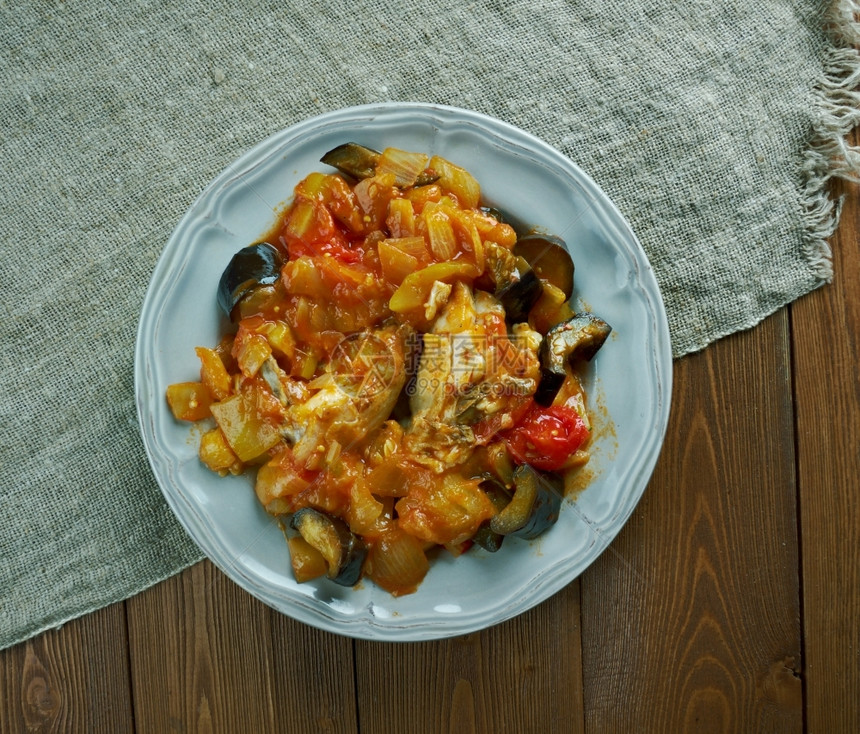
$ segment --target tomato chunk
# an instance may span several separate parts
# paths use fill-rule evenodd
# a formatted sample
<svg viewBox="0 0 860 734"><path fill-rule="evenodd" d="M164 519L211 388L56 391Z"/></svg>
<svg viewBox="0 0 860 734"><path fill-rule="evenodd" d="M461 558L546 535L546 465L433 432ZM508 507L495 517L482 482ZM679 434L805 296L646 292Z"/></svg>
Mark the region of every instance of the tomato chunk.
<svg viewBox="0 0 860 734"><path fill-rule="evenodd" d="M525 415L517 425L505 434L504 439L509 451L516 462L522 464L528 464L543 471L554 471L562 468L571 455L588 439L589 431L583 419L574 409L564 406L556 406L542 407L535 405Z"/></svg>

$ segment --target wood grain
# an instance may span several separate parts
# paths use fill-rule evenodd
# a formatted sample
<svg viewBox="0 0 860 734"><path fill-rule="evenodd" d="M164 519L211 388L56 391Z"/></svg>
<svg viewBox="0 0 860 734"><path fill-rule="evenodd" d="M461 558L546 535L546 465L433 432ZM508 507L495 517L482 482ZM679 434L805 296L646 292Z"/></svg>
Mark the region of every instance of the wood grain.
<svg viewBox="0 0 860 734"><path fill-rule="evenodd" d="M25 643L0 652L0 731L5 732L130 732L134 730L130 700L124 605L120 603L68 623L58 630L45 633Z"/></svg>
<svg viewBox="0 0 860 734"><path fill-rule="evenodd" d="M835 283L791 305L796 381L798 468L803 558L802 566L807 720L809 732L860 732L860 210L857 185L843 185L837 193L847 195L839 232L832 242L835 270ZM855 132L854 145L860 139Z"/></svg>
<svg viewBox="0 0 860 734"><path fill-rule="evenodd" d="M276 702L275 710L276 732L339 732L345 734L357 732L357 717L354 672L354 642L346 638L315 629L275 612L270 612L273 670L272 676Z"/></svg>
<svg viewBox="0 0 860 734"><path fill-rule="evenodd" d="M787 317L783 312L751 331L731 337L675 364L672 414L666 443L653 478L637 511L613 545L582 578L582 633L587 731L597 732L644 731L666 732L801 731L802 707L799 612L794 456Z"/></svg>
<svg viewBox="0 0 860 734"><path fill-rule="evenodd" d="M352 648L349 640L329 636L278 615L235 585L207 560L127 602L129 638L136 732L206 732L355 731Z"/></svg>
<svg viewBox="0 0 860 734"><path fill-rule="evenodd" d="M575 734L583 731L581 661L579 634L579 582L574 582L555 596L522 616L484 631L444 641L404 644L357 642L356 648L359 724L362 734L387 734L391 732L467 734L474 732L570 732Z"/></svg>

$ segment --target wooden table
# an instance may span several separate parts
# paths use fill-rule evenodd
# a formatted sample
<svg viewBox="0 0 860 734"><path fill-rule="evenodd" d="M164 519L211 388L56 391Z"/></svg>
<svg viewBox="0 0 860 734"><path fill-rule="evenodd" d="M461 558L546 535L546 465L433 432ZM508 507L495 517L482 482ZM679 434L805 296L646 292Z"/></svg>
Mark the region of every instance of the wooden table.
<svg viewBox="0 0 860 734"><path fill-rule="evenodd" d="M205 562L139 595L0 653L0 730L78 732L426 732L860 732L860 196L855 186L838 187L847 197L840 230L833 241L836 281L769 317L764 323L675 363L673 405L666 443L652 480L636 512L609 549L577 580L531 612L486 631L446 641L416 644L387 644L353 641L307 627L266 608Z"/></svg>

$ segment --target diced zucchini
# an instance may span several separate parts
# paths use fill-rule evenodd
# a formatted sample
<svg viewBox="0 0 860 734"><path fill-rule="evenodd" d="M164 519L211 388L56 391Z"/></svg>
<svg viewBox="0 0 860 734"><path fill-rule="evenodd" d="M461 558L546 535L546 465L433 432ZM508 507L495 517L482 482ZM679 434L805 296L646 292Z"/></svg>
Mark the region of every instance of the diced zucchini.
<svg viewBox="0 0 860 734"><path fill-rule="evenodd" d="M377 247L384 278L390 283L399 286L407 275L418 270L418 259L404 251L397 246L397 240L382 240Z"/></svg>
<svg viewBox="0 0 860 734"><path fill-rule="evenodd" d="M195 351L201 362L201 380L215 399L220 400L226 399L232 391L232 380L220 356L215 350L203 347L196 347Z"/></svg>
<svg viewBox="0 0 860 734"><path fill-rule="evenodd" d="M439 281L450 284L459 280L472 280L476 275L475 268L471 263L449 262L434 264L408 275L392 296L389 302L389 306L392 311L399 313L422 311L435 282Z"/></svg>
<svg viewBox="0 0 860 734"><path fill-rule="evenodd" d="M399 526L408 533L428 542L444 545L456 545L470 539L483 522L495 514L495 509L485 493L479 488L480 480L451 475L446 475L441 481L433 482L426 486L411 486L408 494L396 502Z"/></svg>
<svg viewBox="0 0 860 734"><path fill-rule="evenodd" d="M210 410L230 447L242 462L249 463L258 459L282 439L277 427L263 418L258 413L253 396L245 393L239 393L225 400L211 405Z"/></svg>
<svg viewBox="0 0 860 734"><path fill-rule="evenodd" d="M219 473L229 472L238 473L242 467L241 463L230 447L220 429L216 427L202 434L199 449L199 457L202 463L214 472Z"/></svg>
<svg viewBox="0 0 860 734"><path fill-rule="evenodd" d="M211 396L206 386L201 382L184 382L169 385L166 392L166 398L173 414L178 420L193 421L202 420L210 415Z"/></svg>
<svg viewBox="0 0 860 734"><path fill-rule="evenodd" d="M429 162L429 168L439 175L439 183L444 191L454 194L463 208L476 208L480 201L480 187L477 181L469 172L445 159L435 155Z"/></svg>
<svg viewBox="0 0 860 734"><path fill-rule="evenodd" d="M326 560L320 552L299 535L287 539L293 573L297 583L303 583L326 574L327 570Z"/></svg>
<svg viewBox="0 0 860 734"><path fill-rule="evenodd" d="M275 322L266 322L264 329L266 338L274 353L278 356L285 357L292 362L295 357L296 341L288 323L281 321Z"/></svg>
<svg viewBox="0 0 860 734"><path fill-rule="evenodd" d="M300 241L311 244L321 241L332 231L330 215L322 204L311 199L299 198L294 203L286 223L284 232L288 239Z"/></svg>

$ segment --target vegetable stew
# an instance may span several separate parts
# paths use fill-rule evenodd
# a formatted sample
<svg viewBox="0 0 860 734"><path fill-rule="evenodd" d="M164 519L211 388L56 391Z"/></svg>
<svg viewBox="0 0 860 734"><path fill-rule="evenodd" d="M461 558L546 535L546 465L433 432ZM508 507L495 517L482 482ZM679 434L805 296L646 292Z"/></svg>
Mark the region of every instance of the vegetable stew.
<svg viewBox="0 0 860 734"><path fill-rule="evenodd" d="M200 461L219 474L255 472L255 494L268 513L283 519L294 576L301 582L323 577L349 587L366 577L396 596L415 591L439 548L458 556L475 546L493 553L508 536L532 539L551 528L562 509L563 477L587 464L591 427L581 372L606 339L611 327L593 314L574 314L570 305L574 266L564 242L553 236L519 235L498 210L484 206L478 181L467 171L444 158L390 148L381 152L349 142L322 156L333 171L311 173L299 183L270 233L235 254L218 284L217 302L232 324L218 345L196 347L201 366L199 380L170 384L166 397L177 420L201 421Z"/></svg>

